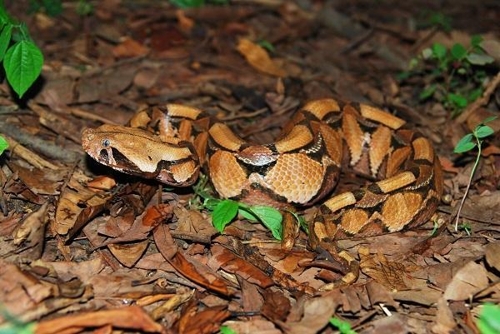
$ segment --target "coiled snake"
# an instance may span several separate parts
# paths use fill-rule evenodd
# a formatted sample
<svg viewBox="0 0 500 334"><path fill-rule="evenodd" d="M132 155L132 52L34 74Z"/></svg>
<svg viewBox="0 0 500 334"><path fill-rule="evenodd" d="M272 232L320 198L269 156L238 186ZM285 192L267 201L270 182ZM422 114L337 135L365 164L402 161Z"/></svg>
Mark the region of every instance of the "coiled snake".
<svg viewBox="0 0 500 334"><path fill-rule="evenodd" d="M320 204L317 216L309 222L310 246L314 248L331 243L335 239L357 236L376 235L415 227L427 221L435 211L443 191L443 181L440 163L430 142L417 132L404 128L404 120L382 110L365 104L340 102L333 99L323 99L307 103L294 116L274 143L262 145L251 144L240 138L224 123L213 123L200 109L176 104L152 107L137 113L131 120L129 126L103 125L96 129L85 129L82 139L83 148L90 156L102 164L123 172L157 180L173 186L187 186L196 181L200 170L204 165L214 187L221 197L234 199L250 204L264 204L283 209L292 206L309 206L331 196ZM353 191L330 195L339 178L341 167L376 179L372 183Z"/></svg>

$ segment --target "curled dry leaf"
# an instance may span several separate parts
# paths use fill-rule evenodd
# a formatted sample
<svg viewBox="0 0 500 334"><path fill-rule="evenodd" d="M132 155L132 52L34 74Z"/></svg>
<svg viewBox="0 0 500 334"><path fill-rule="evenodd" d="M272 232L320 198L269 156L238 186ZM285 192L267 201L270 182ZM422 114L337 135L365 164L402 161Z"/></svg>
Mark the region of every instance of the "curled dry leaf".
<svg viewBox="0 0 500 334"><path fill-rule="evenodd" d="M84 185L92 179L83 174L79 169L72 176L67 185L62 192L58 203L56 211L54 228L57 233L61 235L67 235L70 230L78 230L89 220L100 212L104 207L111 194L100 191L94 191ZM87 205L82 206L83 202Z"/></svg>
<svg viewBox="0 0 500 334"><path fill-rule="evenodd" d="M238 44L237 49L245 58L250 65L256 69L264 73L275 76L282 77L286 76L286 72L277 64L271 59L265 49L258 45L252 42L247 39L241 38Z"/></svg>

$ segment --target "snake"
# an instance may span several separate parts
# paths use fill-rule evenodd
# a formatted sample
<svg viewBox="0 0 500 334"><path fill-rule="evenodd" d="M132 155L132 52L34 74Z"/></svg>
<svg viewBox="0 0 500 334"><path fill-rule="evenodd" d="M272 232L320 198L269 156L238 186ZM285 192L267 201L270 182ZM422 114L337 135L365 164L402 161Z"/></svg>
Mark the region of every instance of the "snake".
<svg viewBox="0 0 500 334"><path fill-rule="evenodd" d="M345 238L371 236L411 229L421 225L429 220L436 210L443 192L443 173L438 157L430 141L419 132L408 128L404 120L386 111L368 104L326 98L307 102L295 113L274 142L265 144L252 143L240 137L225 122L215 121L199 108L174 103L149 107L136 113L126 126L104 124L97 128L86 128L82 134L82 147L88 155L100 163L122 172L156 180L167 185L182 187L192 185L198 178L201 171L206 173L219 196L252 205L267 205L283 210L313 206L318 207L314 217L309 223L309 244L313 248ZM342 171L367 176L366 184L353 190L335 194L333 190L338 182Z"/></svg>

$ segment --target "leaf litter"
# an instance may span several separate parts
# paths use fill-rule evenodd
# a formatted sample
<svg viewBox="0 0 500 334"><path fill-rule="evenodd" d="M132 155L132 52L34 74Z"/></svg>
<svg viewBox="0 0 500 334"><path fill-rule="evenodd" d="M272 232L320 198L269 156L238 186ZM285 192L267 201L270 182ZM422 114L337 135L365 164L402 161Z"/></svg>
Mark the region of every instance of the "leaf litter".
<svg viewBox="0 0 500 334"><path fill-rule="evenodd" d="M475 320L486 302L499 304L498 180L499 152L496 138L489 140L460 217L471 229L455 232L450 223L466 186L474 155L452 156L453 145L485 118L498 112L498 102L491 98L498 90L498 74L487 84L484 96L453 121L438 101L417 101L419 83L431 77L418 76L409 84L394 80L418 51L436 42L451 46L457 41L465 44L478 31L486 37L485 49L498 61L498 12L474 4L479 19L472 32L470 24L471 3L450 12L456 25L448 35L434 28L415 30L402 22L411 19L423 24L427 21L411 10L425 6L412 1L402 4L352 2L347 6L334 6L329 2L238 3L177 10L168 2L131 2L108 0L98 2L89 16L77 16L74 2L68 2L60 16L50 17L43 12L28 15L21 3L13 3L8 10L26 23L45 56L44 82L28 104L18 111L5 83L0 86L0 103L11 112L1 113L0 130L12 147L2 158L1 229L0 302L9 315L23 322L34 322L34 333L78 333L92 330L155 333L217 333L224 325L239 333L329 333L335 329L328 324L334 316L361 333L389 332L442 333L477 331ZM157 184L113 172L87 159L80 147L79 130L106 122L122 124L144 105L178 102L195 105L224 120L249 140L270 142L300 103L326 95L387 106L433 140L445 168L448 200L440 206L437 231L431 222L417 230L371 238L342 240L337 244L360 260L361 277L355 284L323 292L321 287L340 276L328 265L324 268L307 266L317 255L307 249L307 236L301 231L294 249L285 253L266 228L240 217L220 234L215 231L208 213L195 204L191 189L159 189ZM350 189L361 181L347 174L338 189ZM447 14L447 9L429 2L429 7ZM2 324L8 324L8 315L1 313ZM498 119L490 124L498 132Z"/></svg>

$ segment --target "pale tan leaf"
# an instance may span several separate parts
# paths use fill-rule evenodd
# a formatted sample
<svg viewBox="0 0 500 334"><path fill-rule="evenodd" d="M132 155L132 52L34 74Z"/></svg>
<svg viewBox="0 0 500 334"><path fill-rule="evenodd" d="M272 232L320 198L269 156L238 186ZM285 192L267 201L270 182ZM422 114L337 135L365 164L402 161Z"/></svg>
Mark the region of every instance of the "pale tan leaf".
<svg viewBox="0 0 500 334"><path fill-rule="evenodd" d="M252 42L247 39L241 38L238 44L237 49L245 58L250 65L260 71L264 73L269 74L275 76L282 77L286 76L286 72L277 64L270 58L266 50L260 46Z"/></svg>
<svg viewBox="0 0 500 334"><path fill-rule="evenodd" d="M468 263L457 272L445 290L444 297L447 300L467 300L475 293L487 287L488 283L488 279L486 269L482 266L472 261Z"/></svg>

